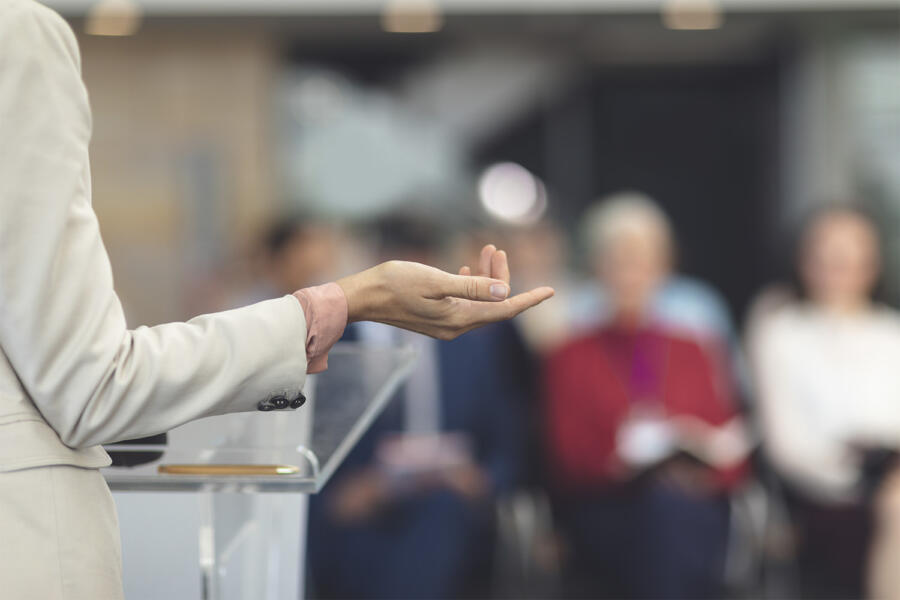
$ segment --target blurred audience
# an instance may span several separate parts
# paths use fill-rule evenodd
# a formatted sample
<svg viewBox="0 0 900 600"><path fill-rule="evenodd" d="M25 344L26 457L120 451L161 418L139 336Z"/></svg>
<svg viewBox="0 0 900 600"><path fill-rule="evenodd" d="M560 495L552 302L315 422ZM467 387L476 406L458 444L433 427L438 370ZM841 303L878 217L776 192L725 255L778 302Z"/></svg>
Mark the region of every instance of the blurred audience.
<svg viewBox="0 0 900 600"><path fill-rule="evenodd" d="M566 232L549 220L527 227L493 231L471 229L447 239L429 218L391 217L376 225L380 256L453 267L478 264L477 250L487 241L502 240L516 259L514 289L532 280L555 283L558 298L527 317L444 342L370 323L352 324L344 339L373 346L409 344L419 355L416 371L310 507L309 560L311 596L323 598L424 598L487 597L493 595L497 500L516 489L549 490L562 545L550 544L561 559L563 593L576 598L715 598L728 593L722 587L730 524L730 498L747 475L751 443L737 408L751 386L735 384L744 377L736 337L725 302L709 284L675 273L676 240L667 216L648 196L620 193L590 208L581 222L593 278L581 283L570 273ZM900 467L900 315L873 300L881 269L878 230L864 214L849 208L828 208L810 219L798 241L796 282L763 289L751 307L746 335L766 456L786 489L803 595L811 598L900 597ZM335 229L310 219L280 220L266 235L262 276L250 299L266 298L332 278L341 268L343 246Z"/></svg>
<svg viewBox="0 0 900 600"><path fill-rule="evenodd" d="M566 578L569 594L597 598L711 598L720 596L729 524L728 492L744 477L747 446L731 380L722 359L711 356L717 345L702 346L658 315L660 293L669 280L674 251L670 227L663 213L646 198L631 195L613 199L591 212L592 248L596 254L597 275L606 294L608 314L601 325L562 346L548 357L546 372L546 430L559 519L571 551Z"/></svg>
<svg viewBox="0 0 900 600"><path fill-rule="evenodd" d="M676 255L674 237L669 219L658 205L644 193L627 191L615 194L599 201L590 208L581 220L582 236L589 260L589 265L596 277L584 286L572 306L572 319L577 327L595 326L610 318L614 310L613 298L604 284L602 242L608 235L609 225L626 220L635 228L645 230L647 236L653 235L659 237L659 243L665 247L667 262L665 276L654 292L649 304L649 310L653 318L702 342L708 341L734 343L737 337L726 302L714 288L705 282L673 272ZM618 213L615 218L609 218L612 211Z"/></svg>
<svg viewBox="0 0 900 600"><path fill-rule="evenodd" d="M337 274L342 245L337 228L333 226L304 215L294 215L279 218L273 221L261 240L259 254L258 279L249 293L237 305L259 301L291 293L295 290L333 280Z"/></svg>
<svg viewBox="0 0 900 600"><path fill-rule="evenodd" d="M868 593L875 598L899 598L900 590L900 476L896 461L900 434L900 314L872 300L881 270L879 233L870 218L852 208L829 208L812 217L801 236L797 255L798 289L792 298L781 289L768 293L751 326L750 353L757 381L762 431L768 455L786 485L797 532L799 565L804 595L813 598L857 598L863 595L868 564Z"/></svg>
<svg viewBox="0 0 900 600"><path fill-rule="evenodd" d="M571 296L569 311L570 326L575 332L590 329L610 320L614 314L614 302L602 276L603 260L600 244L608 233L603 230L618 219L631 221L633 227L642 229L647 236L659 236L659 243L667 247L668 262L665 276L655 290L647 310L654 320L709 348L712 355L726 361L722 368L732 372L739 387L741 401L749 397L749 385L740 344L727 303L711 285L695 278L680 274L675 271L677 253L671 223L660 207L647 195L632 190L614 194L594 204L581 219L581 237L588 256L588 264L595 277L581 284ZM611 211L622 213L615 219L608 218Z"/></svg>
<svg viewBox="0 0 900 600"><path fill-rule="evenodd" d="M497 497L511 489L518 479L523 431L521 398L528 393L527 370L514 363L522 354L517 335L509 323L472 332L447 343L370 322L352 325L345 338L372 346L408 344L416 350L419 359L412 377L359 443L322 493L312 499L310 511L309 554L312 596L323 598L451 598L466 596L484 597L489 594L494 543L494 508ZM422 219L392 218L380 223L383 256L440 265L438 229ZM477 259L468 264L477 272Z"/></svg>

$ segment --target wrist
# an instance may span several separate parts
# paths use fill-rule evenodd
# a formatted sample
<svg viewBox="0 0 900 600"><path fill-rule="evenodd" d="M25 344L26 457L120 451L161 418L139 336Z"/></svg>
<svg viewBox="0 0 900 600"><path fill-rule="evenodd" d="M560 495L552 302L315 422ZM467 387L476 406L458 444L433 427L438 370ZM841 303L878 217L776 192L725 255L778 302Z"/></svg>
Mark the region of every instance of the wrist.
<svg viewBox="0 0 900 600"><path fill-rule="evenodd" d="M341 287L347 301L348 311L348 323L372 319L378 289L377 278L374 273L375 267L362 272L339 279L336 283Z"/></svg>

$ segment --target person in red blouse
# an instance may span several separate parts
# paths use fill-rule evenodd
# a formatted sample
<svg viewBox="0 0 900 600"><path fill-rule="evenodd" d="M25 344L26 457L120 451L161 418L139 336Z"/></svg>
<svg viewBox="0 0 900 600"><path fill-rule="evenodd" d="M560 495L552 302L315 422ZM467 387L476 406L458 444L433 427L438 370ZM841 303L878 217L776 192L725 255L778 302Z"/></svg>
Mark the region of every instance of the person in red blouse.
<svg viewBox="0 0 900 600"><path fill-rule="evenodd" d="M746 472L746 445L730 379L719 367L726 362L710 357L710 349L653 322L645 315L654 293L670 270L671 238L667 221L655 205L625 200L606 206L600 223L601 277L616 304L612 319L600 328L562 346L547 358L545 421L550 479L554 483L558 517L573 554L571 561L573 592L598 597L637 598L702 598L720 595L728 528L728 494Z"/></svg>

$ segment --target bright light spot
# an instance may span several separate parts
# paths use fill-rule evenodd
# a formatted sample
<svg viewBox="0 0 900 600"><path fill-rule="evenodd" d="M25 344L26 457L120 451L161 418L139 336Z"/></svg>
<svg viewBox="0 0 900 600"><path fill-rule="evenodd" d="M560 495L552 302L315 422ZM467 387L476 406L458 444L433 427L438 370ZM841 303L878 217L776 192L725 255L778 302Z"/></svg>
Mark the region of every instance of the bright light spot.
<svg viewBox="0 0 900 600"><path fill-rule="evenodd" d="M486 169L479 181L478 187L481 203L488 213L499 220L516 225L523 225L535 223L542 217L547 208L547 199L543 183L523 166L508 162L495 164Z"/></svg>
<svg viewBox="0 0 900 600"><path fill-rule="evenodd" d="M667 0L663 6L662 13L663 22L667 28L675 30L709 30L721 28L724 20L723 12L719 0Z"/></svg>
<svg viewBox="0 0 900 600"><path fill-rule="evenodd" d="M435 0L391 0L386 5L382 14L381 23L383 30L392 33L427 33L439 31L443 27L444 19L440 8Z"/></svg>
<svg viewBox="0 0 900 600"><path fill-rule="evenodd" d="M133 0L99 0L89 10L86 16L85 27L85 32L90 35L107 36L127 36L135 34L140 27L142 18L142 8Z"/></svg>

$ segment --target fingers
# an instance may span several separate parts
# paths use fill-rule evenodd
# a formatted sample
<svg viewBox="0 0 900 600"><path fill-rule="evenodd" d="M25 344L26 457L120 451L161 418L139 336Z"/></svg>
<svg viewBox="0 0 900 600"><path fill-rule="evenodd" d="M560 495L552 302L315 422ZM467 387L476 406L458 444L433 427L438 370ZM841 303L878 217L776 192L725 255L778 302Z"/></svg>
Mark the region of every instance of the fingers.
<svg viewBox="0 0 900 600"><path fill-rule="evenodd" d="M468 276L462 275L446 275L440 284L439 296L491 302L499 302L506 299L509 294L509 286L504 282L493 278Z"/></svg>
<svg viewBox="0 0 900 600"><path fill-rule="evenodd" d="M459 312L454 327L440 331L437 337L444 339L450 339L476 328L491 323L511 319L526 310L533 307L554 295L554 290L549 287L540 287L515 296L504 302L496 303L468 303L457 308Z"/></svg>
<svg viewBox="0 0 900 600"><path fill-rule="evenodd" d="M483 324L512 318L524 311L537 305L553 296L554 292L553 288L547 287L539 287L512 297L502 303L473 305L470 317L475 324Z"/></svg>
<svg viewBox="0 0 900 600"><path fill-rule="evenodd" d="M508 318L515 316L524 311L552 297L555 293L554 289L547 286L543 286L514 296L508 300L512 314Z"/></svg>
<svg viewBox="0 0 900 600"><path fill-rule="evenodd" d="M506 252L502 250L498 250L493 244L488 244L482 248L479 259L479 276L497 278L509 284L510 280L510 276L508 264L508 258Z"/></svg>
<svg viewBox="0 0 900 600"><path fill-rule="evenodd" d="M384 319L380 322L420 333L443 340L449 340L478 327L495 322L509 319L553 296L554 290L548 287L540 287L515 296L505 301L485 302L473 302L457 301L451 305L451 312L442 314L440 318L434 319L400 320ZM494 280L485 278L456 276L447 276L456 282L498 283Z"/></svg>
<svg viewBox="0 0 900 600"><path fill-rule="evenodd" d="M452 275L438 269L415 263L399 261L389 261L361 273L343 279L339 282L348 300L348 320L373 320L445 339L450 339L481 325L510 318L552 296L553 290L544 286L510 298L509 273L506 255L489 244L480 258L478 267L492 272L492 277L472 276L472 267L462 266L458 275ZM487 258L487 267L481 258Z"/></svg>
<svg viewBox="0 0 900 600"><path fill-rule="evenodd" d="M480 255L478 275L485 277L491 277L492 275L491 269L493 256L497 250L493 244L488 244L483 247Z"/></svg>
<svg viewBox="0 0 900 600"><path fill-rule="evenodd" d="M491 258L491 271L490 276L503 281L509 285L510 281L510 273L508 264L508 260L506 252L502 250L497 250Z"/></svg>

